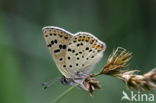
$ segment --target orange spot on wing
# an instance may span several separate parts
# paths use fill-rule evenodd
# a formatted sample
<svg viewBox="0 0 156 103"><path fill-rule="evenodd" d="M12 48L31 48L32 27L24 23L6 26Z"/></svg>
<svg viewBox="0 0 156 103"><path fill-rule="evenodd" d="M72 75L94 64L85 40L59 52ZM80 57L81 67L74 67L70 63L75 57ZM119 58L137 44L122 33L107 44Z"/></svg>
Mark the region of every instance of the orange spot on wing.
<svg viewBox="0 0 156 103"><path fill-rule="evenodd" d="M92 48L95 48L96 46L96 44L93 44Z"/></svg>

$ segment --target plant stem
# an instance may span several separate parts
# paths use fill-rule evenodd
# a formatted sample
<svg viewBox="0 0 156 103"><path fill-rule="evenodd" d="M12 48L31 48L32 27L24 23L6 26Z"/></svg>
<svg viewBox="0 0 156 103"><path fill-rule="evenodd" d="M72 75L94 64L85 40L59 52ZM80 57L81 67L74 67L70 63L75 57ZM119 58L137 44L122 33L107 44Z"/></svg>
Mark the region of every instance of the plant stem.
<svg viewBox="0 0 156 103"><path fill-rule="evenodd" d="M75 86L72 86L66 90L62 93L56 98L54 100L52 103L57 103L65 96L75 88Z"/></svg>
<svg viewBox="0 0 156 103"><path fill-rule="evenodd" d="M97 72L99 73L90 74L90 77L96 77L102 74L100 73L102 72Z"/></svg>

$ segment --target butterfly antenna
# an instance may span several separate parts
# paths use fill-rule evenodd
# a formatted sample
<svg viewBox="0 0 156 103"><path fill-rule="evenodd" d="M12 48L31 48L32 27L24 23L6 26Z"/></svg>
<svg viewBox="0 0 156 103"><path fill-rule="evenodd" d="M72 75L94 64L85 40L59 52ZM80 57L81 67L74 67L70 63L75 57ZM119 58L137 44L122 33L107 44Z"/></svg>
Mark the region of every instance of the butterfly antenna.
<svg viewBox="0 0 156 103"><path fill-rule="evenodd" d="M40 85L42 86L44 90L48 88L56 82L62 78L60 77L59 77L54 80L50 80L46 82L44 82Z"/></svg>

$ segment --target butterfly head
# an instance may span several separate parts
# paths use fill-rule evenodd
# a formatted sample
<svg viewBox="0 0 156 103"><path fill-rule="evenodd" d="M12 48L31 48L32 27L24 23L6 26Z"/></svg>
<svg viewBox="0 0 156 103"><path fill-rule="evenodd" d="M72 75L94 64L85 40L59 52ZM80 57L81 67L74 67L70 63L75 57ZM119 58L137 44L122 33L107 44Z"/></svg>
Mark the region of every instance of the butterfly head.
<svg viewBox="0 0 156 103"><path fill-rule="evenodd" d="M96 89L101 89L101 86L99 84L99 80L98 82L95 78L91 78L90 75L86 74L82 72L80 72L74 75L77 77L73 78L67 78L63 76L61 79L61 83L65 85L70 85L75 86L75 85L80 88L87 91L92 95L92 92Z"/></svg>
<svg viewBox="0 0 156 103"><path fill-rule="evenodd" d="M60 80L61 84L66 85L73 85L74 81L74 80L70 78L65 78L67 77L63 76L62 77Z"/></svg>

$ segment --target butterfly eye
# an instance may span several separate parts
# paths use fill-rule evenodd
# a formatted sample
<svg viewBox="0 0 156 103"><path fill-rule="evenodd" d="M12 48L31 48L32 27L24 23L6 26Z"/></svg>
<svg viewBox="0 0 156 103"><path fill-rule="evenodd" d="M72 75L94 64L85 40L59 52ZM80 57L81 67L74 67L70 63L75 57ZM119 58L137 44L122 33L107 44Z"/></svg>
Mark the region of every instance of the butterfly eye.
<svg viewBox="0 0 156 103"><path fill-rule="evenodd" d="M72 79L68 79L63 76L60 80L60 82L64 85L69 85L74 81Z"/></svg>

